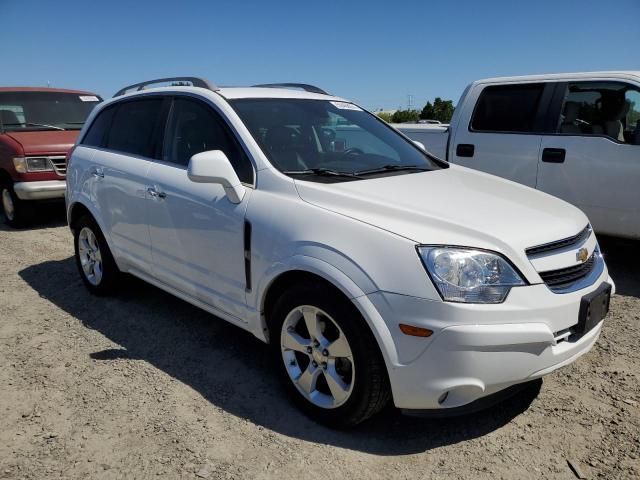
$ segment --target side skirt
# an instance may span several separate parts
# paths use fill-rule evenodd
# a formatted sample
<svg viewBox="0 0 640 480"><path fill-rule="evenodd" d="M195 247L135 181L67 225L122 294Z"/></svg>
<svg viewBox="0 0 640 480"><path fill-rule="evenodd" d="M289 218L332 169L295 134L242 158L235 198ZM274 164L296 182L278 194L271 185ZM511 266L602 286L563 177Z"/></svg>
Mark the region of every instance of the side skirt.
<svg viewBox="0 0 640 480"><path fill-rule="evenodd" d="M128 272L144 281L157 287L193 305L206 311L211 314L220 318L247 331L253 333L249 323L216 307L193 297L152 277L147 274L135 269L129 269Z"/></svg>

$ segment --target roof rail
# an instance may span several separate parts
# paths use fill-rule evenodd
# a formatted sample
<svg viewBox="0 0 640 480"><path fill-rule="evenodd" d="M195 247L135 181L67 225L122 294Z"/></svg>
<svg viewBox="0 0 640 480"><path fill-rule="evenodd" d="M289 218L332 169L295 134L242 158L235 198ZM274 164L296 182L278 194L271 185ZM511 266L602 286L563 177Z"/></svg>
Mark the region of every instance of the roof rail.
<svg viewBox="0 0 640 480"><path fill-rule="evenodd" d="M318 87L312 85L300 83L272 83L268 84L264 84L254 85L254 87L279 88L296 88L301 89L308 92L329 95L326 91L323 90Z"/></svg>
<svg viewBox="0 0 640 480"><path fill-rule="evenodd" d="M124 94L129 90L136 89L136 91L140 91L149 85L168 82L189 82L193 85L191 86L204 88L214 91L216 91L220 89L214 84L205 79L198 77L192 77L186 76L184 77L171 77L151 80L130 85L123 88L116 93L114 97L120 96Z"/></svg>

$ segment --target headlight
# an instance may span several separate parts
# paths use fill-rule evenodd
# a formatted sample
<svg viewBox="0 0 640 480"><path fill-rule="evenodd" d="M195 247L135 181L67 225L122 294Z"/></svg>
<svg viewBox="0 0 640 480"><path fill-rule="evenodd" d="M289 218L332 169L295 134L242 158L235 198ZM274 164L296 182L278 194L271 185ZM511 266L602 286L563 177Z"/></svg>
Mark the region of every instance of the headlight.
<svg viewBox="0 0 640 480"><path fill-rule="evenodd" d="M13 160L14 166L17 172L22 173L30 172L34 172L53 171L53 167L51 163L48 158L44 157L14 157Z"/></svg>
<svg viewBox="0 0 640 480"><path fill-rule="evenodd" d="M26 159L28 171L32 172L49 171L54 170L48 158L36 157L31 158Z"/></svg>
<svg viewBox="0 0 640 480"><path fill-rule="evenodd" d="M445 301L469 303L502 303L512 287L526 284L519 274L504 257L496 253L458 247L439 247L419 246L418 251L425 266L439 292Z"/></svg>

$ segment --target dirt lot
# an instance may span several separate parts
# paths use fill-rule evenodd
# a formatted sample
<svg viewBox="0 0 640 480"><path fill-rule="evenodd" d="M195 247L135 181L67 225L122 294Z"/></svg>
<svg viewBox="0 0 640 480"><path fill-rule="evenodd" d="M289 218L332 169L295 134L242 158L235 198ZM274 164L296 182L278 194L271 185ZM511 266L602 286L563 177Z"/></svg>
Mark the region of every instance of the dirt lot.
<svg viewBox="0 0 640 480"><path fill-rule="evenodd" d="M330 431L309 421L286 402L269 367L266 347L248 334L136 280L126 280L122 295L109 299L92 298L82 286L73 262L71 237L60 210L52 209L35 228L14 232L0 226L0 478L283 478L412 478L596 478L640 478L640 468L640 242L602 241L618 289L601 338L594 350L573 365L554 374L505 403L475 416L444 420L415 420L392 410L351 432Z"/></svg>

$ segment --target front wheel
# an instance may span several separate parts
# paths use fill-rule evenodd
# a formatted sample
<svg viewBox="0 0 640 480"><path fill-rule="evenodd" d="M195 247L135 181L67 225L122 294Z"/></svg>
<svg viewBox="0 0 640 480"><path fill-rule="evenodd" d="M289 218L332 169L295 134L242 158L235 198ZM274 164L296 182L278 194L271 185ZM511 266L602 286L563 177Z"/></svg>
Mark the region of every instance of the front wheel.
<svg viewBox="0 0 640 480"><path fill-rule="evenodd" d="M28 224L33 215L33 210L28 202L19 199L14 191L12 182L7 180L0 184L0 196L5 223L14 228L22 227Z"/></svg>
<svg viewBox="0 0 640 480"><path fill-rule="evenodd" d="M74 242L76 263L83 282L90 292L97 295L104 295L110 293L114 290L117 278L120 272L112 256L107 243L97 223L88 215L78 220L74 229Z"/></svg>
<svg viewBox="0 0 640 480"><path fill-rule="evenodd" d="M380 411L389 402L390 390L385 365L377 344L369 328L353 304L340 293L322 284L316 285L296 285L283 294L274 307L271 325L271 341L281 378L290 397L308 416L322 423L335 427L349 427L362 422Z"/></svg>

